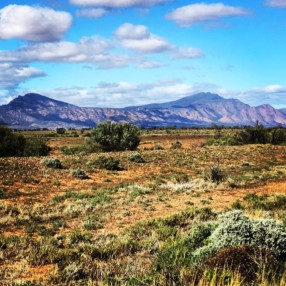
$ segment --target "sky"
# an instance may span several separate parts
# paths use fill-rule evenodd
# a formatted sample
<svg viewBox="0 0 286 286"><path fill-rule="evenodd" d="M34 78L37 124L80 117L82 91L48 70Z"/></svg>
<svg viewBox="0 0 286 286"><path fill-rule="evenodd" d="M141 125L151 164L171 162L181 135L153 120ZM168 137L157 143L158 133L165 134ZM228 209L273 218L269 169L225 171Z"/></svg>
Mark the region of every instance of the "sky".
<svg viewBox="0 0 286 286"><path fill-rule="evenodd" d="M227 1L143 0L13 0L0 0L0 105L6 104L17 96L33 92L80 106L103 107L121 107L171 101L200 92L214 92L226 98L236 98L253 106L264 104L270 104L276 108L286 108L286 0L231 0Z"/></svg>

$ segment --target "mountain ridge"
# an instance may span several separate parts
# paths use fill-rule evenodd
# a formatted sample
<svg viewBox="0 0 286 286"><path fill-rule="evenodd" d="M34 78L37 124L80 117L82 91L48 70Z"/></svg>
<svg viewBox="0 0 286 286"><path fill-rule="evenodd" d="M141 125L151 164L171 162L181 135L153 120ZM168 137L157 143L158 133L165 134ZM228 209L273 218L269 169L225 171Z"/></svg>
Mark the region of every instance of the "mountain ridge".
<svg viewBox="0 0 286 286"><path fill-rule="evenodd" d="M208 92L203 92L184 97L174 101L159 103L148 104L139 106L129 106L120 108L81 107L57 100L35 93L29 93L14 99L8 104L0 106L0 122L17 129L28 129L45 128L54 129L59 127L74 128L94 127L99 122L110 120L119 122L126 121L145 127L163 127L167 126L190 127L194 126L201 127L206 127L212 124L231 126L246 125L254 125L257 121L266 126L275 126L279 125L286 126L286 110L278 110L267 104L254 107L244 103L237 99L226 99L216 94Z"/></svg>

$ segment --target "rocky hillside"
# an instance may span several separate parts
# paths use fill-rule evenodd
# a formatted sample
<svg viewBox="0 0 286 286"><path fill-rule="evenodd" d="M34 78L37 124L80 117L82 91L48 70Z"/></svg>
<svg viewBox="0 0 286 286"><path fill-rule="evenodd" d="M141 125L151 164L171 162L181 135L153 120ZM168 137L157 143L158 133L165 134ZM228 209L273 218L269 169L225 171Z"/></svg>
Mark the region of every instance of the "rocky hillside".
<svg viewBox="0 0 286 286"><path fill-rule="evenodd" d="M256 107L252 107L236 99L226 99L215 94L209 93L200 93L171 102L156 104L151 104L140 106L133 106L119 109L113 108L88 108L80 107L59 101L37 94L30 93L12 100L9 104L0 106L0 123L5 124L13 128L25 129L40 128L49 128L51 129L59 127L71 128L94 127L96 123L107 120L120 121L128 121L132 123L146 127L155 126L208 126L213 123L230 126L239 125L254 125L257 120L262 124L266 126L286 125L286 113L275 109L269 105L263 105Z"/></svg>

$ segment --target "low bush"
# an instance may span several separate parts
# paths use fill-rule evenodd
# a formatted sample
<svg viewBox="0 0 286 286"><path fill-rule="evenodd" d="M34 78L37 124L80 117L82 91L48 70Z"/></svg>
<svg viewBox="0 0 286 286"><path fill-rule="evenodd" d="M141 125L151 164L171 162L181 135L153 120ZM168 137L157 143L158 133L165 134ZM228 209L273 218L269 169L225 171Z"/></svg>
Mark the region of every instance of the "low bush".
<svg viewBox="0 0 286 286"><path fill-rule="evenodd" d="M51 149L47 146L45 141L41 139L37 138L27 138L20 134L15 133L10 129L6 127L0 126L0 157L15 156L47 156Z"/></svg>
<svg viewBox="0 0 286 286"><path fill-rule="evenodd" d="M107 157L101 156L96 159L97 160L90 161L86 164L89 166L95 167L100 169L104 169L113 171L117 170L121 170L122 168L120 165L120 161L117 159L113 157Z"/></svg>
<svg viewBox="0 0 286 286"><path fill-rule="evenodd" d="M210 168L205 172L205 179L217 184L221 183L222 182L226 179L226 176L223 170L218 166L214 166Z"/></svg>
<svg viewBox="0 0 286 286"><path fill-rule="evenodd" d="M267 219L253 221L243 215L241 210L234 210L236 211L231 211L221 216L219 225L212 234L210 238L212 242L217 248L221 248L231 246L248 245L250 246L264 248L274 252L278 257L284 260L286 257L286 233L284 227L281 225L276 224L275 220Z"/></svg>
<svg viewBox="0 0 286 286"><path fill-rule="evenodd" d="M46 166L51 168L58 169L62 169L62 165L59 159L55 158L48 158L43 161Z"/></svg>
<svg viewBox="0 0 286 286"><path fill-rule="evenodd" d="M128 156L128 160L133 162L140 163L145 163L145 161L141 155L142 154L136 153L138 154L133 154Z"/></svg>
<svg viewBox="0 0 286 286"><path fill-rule="evenodd" d="M86 179L87 177L87 176L83 170L79 169L74 169L76 170L72 170L72 177L82 179Z"/></svg>

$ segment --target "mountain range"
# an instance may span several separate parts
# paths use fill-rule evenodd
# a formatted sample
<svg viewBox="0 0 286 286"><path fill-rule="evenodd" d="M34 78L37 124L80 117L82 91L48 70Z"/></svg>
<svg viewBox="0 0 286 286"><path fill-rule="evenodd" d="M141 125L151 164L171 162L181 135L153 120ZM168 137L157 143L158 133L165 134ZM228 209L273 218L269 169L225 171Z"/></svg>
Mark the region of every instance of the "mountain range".
<svg viewBox="0 0 286 286"><path fill-rule="evenodd" d="M80 107L46 97L41 94L30 93L23 96L19 96L6 105L0 106L0 123L16 129L32 129L45 128L54 129L59 127L70 128L86 128L95 127L96 123L108 120L119 122L126 121L144 127L162 127L167 126L190 127L196 126L198 127L209 126L213 124L228 126L255 125L257 121L265 126L286 126L286 109L278 110L267 104L254 107L244 103L237 99L227 99L212 93L199 93L170 102L150 104L139 106L131 106L123 108L102 108Z"/></svg>

